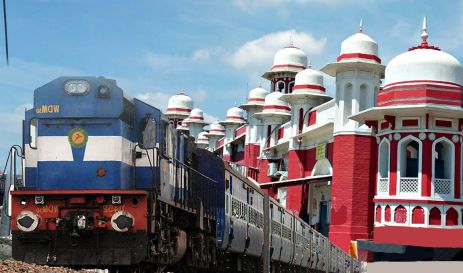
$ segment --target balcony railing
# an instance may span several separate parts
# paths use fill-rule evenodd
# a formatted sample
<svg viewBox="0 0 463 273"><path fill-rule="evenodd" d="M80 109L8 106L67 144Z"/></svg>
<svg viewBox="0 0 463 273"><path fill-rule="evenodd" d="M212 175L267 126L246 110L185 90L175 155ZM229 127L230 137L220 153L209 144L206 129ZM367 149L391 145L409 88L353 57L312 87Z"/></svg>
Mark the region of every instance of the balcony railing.
<svg viewBox="0 0 463 273"><path fill-rule="evenodd" d="M389 179L388 177L384 178L380 177L378 181L378 195L387 195L389 192Z"/></svg>
<svg viewBox="0 0 463 273"><path fill-rule="evenodd" d="M452 186L451 179L434 178L433 182L434 188L434 195L436 196L443 197L447 197L451 196L452 190Z"/></svg>
<svg viewBox="0 0 463 273"><path fill-rule="evenodd" d="M420 193L419 192L419 179L416 177L401 177L400 180L400 186L399 191L400 189L400 194L411 195Z"/></svg>
<svg viewBox="0 0 463 273"><path fill-rule="evenodd" d="M242 165L232 162L227 163L234 169L244 176L249 177L255 180L257 180L258 173L258 169L243 165Z"/></svg>

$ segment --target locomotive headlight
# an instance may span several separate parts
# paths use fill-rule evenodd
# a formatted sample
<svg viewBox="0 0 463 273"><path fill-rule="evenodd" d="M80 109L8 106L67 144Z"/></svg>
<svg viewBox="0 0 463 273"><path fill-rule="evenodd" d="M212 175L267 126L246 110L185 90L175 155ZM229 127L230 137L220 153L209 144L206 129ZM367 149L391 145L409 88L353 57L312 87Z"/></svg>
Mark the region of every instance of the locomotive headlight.
<svg viewBox="0 0 463 273"><path fill-rule="evenodd" d="M125 211L117 211L111 218L111 225L113 229L119 232L127 232L134 224L134 220L133 216L129 213Z"/></svg>
<svg viewBox="0 0 463 273"><path fill-rule="evenodd" d="M38 226L39 224L39 218L37 215L30 211L22 211L18 216L16 220L17 226L21 231L28 232L34 231Z"/></svg>
<svg viewBox="0 0 463 273"><path fill-rule="evenodd" d="M103 85L99 87L97 91L97 96L100 98L109 98L110 96L110 91L109 87L108 87L104 85Z"/></svg>
<svg viewBox="0 0 463 273"><path fill-rule="evenodd" d="M35 204L39 205L43 205L45 203L44 196L42 195L36 195L35 198Z"/></svg>
<svg viewBox="0 0 463 273"><path fill-rule="evenodd" d="M112 195L112 204L121 204L121 196L119 195Z"/></svg>
<svg viewBox="0 0 463 273"><path fill-rule="evenodd" d="M83 80L68 80L70 81L66 81L64 85L64 88L67 93L71 95L83 95L87 93L90 89L90 86L88 82Z"/></svg>

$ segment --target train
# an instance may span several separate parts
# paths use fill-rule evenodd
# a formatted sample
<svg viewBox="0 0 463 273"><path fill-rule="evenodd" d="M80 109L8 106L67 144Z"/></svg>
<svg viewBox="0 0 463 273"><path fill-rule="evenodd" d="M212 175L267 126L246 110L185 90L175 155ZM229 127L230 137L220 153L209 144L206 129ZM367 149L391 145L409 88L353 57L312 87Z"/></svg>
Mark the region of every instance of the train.
<svg viewBox="0 0 463 273"><path fill-rule="evenodd" d="M290 211L264 193L257 184L243 176L211 151L196 147L194 139L184 132L176 129L160 110L136 98L129 97L113 80L102 77L60 77L34 90L33 108L26 111L23 123L23 151L24 157L23 184L11 191L11 212L12 249L13 259L45 265L84 268L105 268L119 272L159 272L163 270L178 272L361 272L361 263L344 252Z"/></svg>

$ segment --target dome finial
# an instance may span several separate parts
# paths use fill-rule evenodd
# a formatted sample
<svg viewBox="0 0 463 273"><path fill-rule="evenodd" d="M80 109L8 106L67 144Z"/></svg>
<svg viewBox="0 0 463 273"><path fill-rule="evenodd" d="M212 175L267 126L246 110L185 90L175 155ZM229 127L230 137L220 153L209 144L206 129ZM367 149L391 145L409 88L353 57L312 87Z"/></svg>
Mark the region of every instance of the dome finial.
<svg viewBox="0 0 463 273"><path fill-rule="evenodd" d="M290 46L293 46L293 40L294 30L292 30L290 36Z"/></svg>
<svg viewBox="0 0 463 273"><path fill-rule="evenodd" d="M423 44L427 45L427 40L428 36L427 29L427 19L425 15L423 18L422 31L421 36L422 40L422 44Z"/></svg>
<svg viewBox="0 0 463 273"><path fill-rule="evenodd" d="M309 58L308 61L308 68L312 68L311 58Z"/></svg>
<svg viewBox="0 0 463 273"><path fill-rule="evenodd" d="M363 32L363 18L360 19L359 28L359 32Z"/></svg>

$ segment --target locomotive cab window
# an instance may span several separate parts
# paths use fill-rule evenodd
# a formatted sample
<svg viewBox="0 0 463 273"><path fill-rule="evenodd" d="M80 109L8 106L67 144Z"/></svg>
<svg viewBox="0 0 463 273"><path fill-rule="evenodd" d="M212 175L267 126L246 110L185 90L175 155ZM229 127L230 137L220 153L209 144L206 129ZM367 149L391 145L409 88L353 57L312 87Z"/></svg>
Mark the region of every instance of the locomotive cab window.
<svg viewBox="0 0 463 273"><path fill-rule="evenodd" d="M29 130L30 138L29 144L32 149L36 149L37 147L38 126L38 119L36 118L30 120L30 126Z"/></svg>
<svg viewBox="0 0 463 273"><path fill-rule="evenodd" d="M145 127L142 133L142 145L144 149L152 149L156 147L156 122L155 120L151 118L147 118Z"/></svg>

